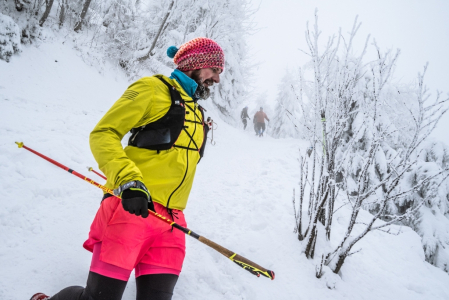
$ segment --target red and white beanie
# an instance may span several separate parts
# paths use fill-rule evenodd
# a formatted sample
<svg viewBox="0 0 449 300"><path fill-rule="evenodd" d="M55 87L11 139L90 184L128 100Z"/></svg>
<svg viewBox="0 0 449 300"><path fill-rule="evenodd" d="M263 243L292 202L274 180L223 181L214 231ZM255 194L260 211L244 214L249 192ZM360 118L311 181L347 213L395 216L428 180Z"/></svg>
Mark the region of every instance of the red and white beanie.
<svg viewBox="0 0 449 300"><path fill-rule="evenodd" d="M173 45L167 49L167 54L170 58L174 58L174 62L179 70L183 71L187 71L206 68L217 68L224 69L224 53L221 47L214 41L212 39L200 37L201 38L196 38L180 46L179 49Z"/></svg>

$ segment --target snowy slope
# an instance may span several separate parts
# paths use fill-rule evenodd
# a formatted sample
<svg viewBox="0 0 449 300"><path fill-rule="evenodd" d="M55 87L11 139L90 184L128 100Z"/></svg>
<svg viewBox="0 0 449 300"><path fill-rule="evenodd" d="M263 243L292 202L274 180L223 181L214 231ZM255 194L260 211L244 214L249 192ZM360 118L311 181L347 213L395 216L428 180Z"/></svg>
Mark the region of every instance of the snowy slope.
<svg viewBox="0 0 449 300"><path fill-rule="evenodd" d="M276 280L258 278L241 269L220 254L191 238L187 238L187 256L173 299L435 299L449 299L449 276L426 262L418 235L408 228L401 228L403 233L397 236L379 232L372 233L358 245L364 250L348 258L340 277L329 271L319 280L314 277L316 262L305 259L301 252L301 245L293 232L294 222L291 199L293 190L299 178L298 149L304 149L307 144L291 139L256 138L250 128L245 131L230 127L219 119L209 106L208 114L218 122L218 129L214 132L215 146L208 144L205 157L199 165L189 203L185 212L189 228L267 268L276 271ZM13 57L10 63L0 62L0 186L2 193L0 201L0 300L28 299L33 293L40 291L52 294L69 285L84 285L90 262L90 254L81 247L86 238L90 224L99 205L101 191L22 149L18 149L14 142L19 141L98 181L102 180L86 170L86 166L96 166L88 146L88 134L104 113L123 92L129 83L118 71L104 67L103 75L84 63L70 45L56 39L54 42L24 49L22 55ZM341 234L347 222L347 211L343 208L336 213L334 232L336 236ZM132 278L123 298L129 300L134 299L135 287Z"/></svg>

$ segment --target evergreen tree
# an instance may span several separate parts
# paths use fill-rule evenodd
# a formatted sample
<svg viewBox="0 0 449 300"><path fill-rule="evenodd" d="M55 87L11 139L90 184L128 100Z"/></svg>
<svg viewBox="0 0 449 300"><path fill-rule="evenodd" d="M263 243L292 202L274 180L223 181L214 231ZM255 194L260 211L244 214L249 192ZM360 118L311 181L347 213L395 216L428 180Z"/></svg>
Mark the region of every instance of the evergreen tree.
<svg viewBox="0 0 449 300"><path fill-rule="evenodd" d="M298 96L295 91L300 89L298 85L299 80L298 76L294 76L292 72L287 71L283 78L278 88L278 94L276 100L275 112L273 118L272 124L273 128L271 135L276 138L282 138L291 137L296 138L300 137L298 125L300 118L300 108Z"/></svg>

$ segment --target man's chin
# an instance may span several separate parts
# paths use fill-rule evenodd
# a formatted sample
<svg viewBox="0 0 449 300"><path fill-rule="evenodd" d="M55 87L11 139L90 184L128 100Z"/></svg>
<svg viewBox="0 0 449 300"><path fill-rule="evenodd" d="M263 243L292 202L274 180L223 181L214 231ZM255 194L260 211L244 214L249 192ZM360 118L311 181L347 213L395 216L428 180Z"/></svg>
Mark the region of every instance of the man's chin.
<svg viewBox="0 0 449 300"><path fill-rule="evenodd" d="M210 89L206 86L202 84L198 84L198 87L196 93L195 91L196 97L200 100L206 100L210 95Z"/></svg>
<svg viewBox="0 0 449 300"><path fill-rule="evenodd" d="M203 100L207 99L210 95L210 91L209 86L206 79L204 82L199 76L199 70L195 70L192 74L192 77L191 77L198 85L198 90L200 91L196 91L196 94L199 99L203 99Z"/></svg>

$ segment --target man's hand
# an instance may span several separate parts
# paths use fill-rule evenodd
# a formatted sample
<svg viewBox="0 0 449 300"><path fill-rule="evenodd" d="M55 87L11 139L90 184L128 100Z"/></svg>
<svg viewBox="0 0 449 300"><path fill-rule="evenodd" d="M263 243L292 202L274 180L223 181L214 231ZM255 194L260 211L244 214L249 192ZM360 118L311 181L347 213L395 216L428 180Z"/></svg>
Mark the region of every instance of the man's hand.
<svg viewBox="0 0 449 300"><path fill-rule="evenodd" d="M151 199L149 192L143 183L139 181L132 181L121 186L117 189L122 199L122 205L125 210L132 214L134 214L137 216L142 216L143 218L147 218L149 214L148 209L155 211L154 205Z"/></svg>

